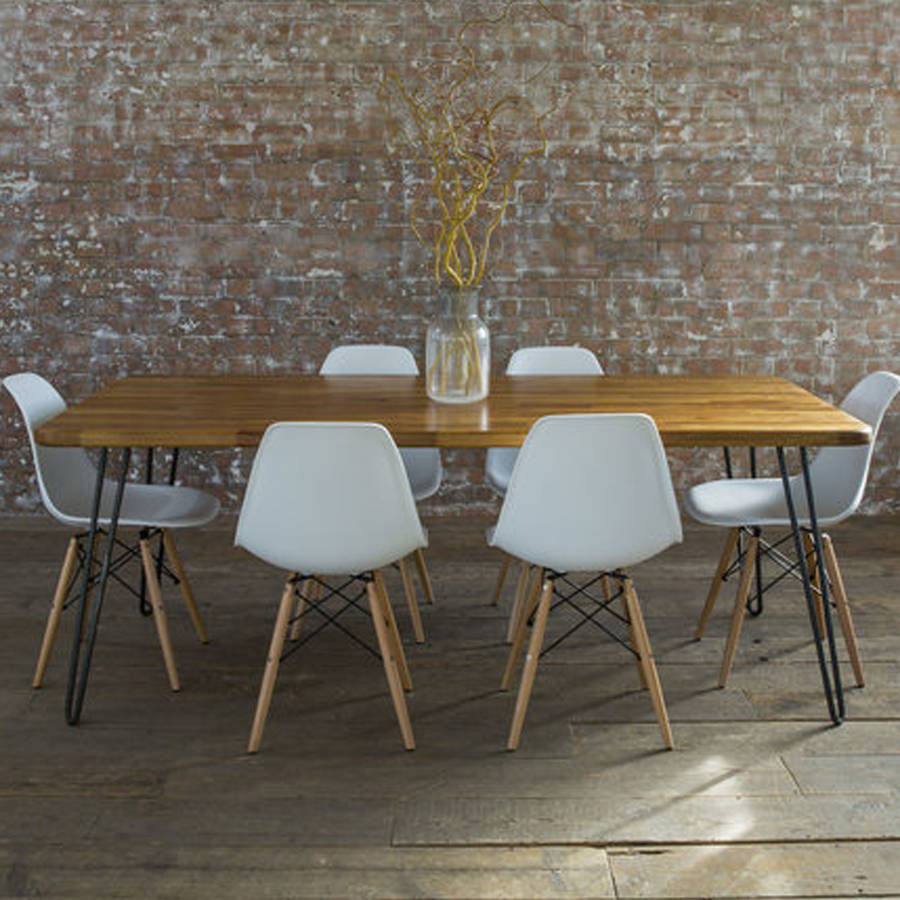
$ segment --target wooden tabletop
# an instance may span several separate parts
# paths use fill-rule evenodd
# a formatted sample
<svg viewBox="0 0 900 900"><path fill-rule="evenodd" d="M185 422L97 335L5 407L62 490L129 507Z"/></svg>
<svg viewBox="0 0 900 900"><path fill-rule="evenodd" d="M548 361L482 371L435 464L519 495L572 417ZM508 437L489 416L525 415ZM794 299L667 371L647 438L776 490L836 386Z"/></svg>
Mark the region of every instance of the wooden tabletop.
<svg viewBox="0 0 900 900"><path fill-rule="evenodd" d="M489 397L478 403L462 405L437 404L426 397L423 378L409 376L130 376L73 406L36 430L39 443L58 446L123 446L212 447L256 446L268 424L279 420L374 421L384 424L400 446L474 447L519 446L534 420L546 414L641 411L653 416L666 446L807 446L865 444L871 439L870 427L788 381L770 376L498 376L492 379Z"/></svg>

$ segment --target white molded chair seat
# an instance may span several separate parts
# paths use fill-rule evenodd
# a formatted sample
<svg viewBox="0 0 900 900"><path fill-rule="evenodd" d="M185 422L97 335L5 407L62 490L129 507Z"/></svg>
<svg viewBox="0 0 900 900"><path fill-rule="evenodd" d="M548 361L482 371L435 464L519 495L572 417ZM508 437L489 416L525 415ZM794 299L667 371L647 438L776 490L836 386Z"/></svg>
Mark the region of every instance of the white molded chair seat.
<svg viewBox="0 0 900 900"><path fill-rule="evenodd" d="M360 344L337 346L329 352L320 369L320 375L418 375L418 369L414 356L407 348L395 345ZM439 490L443 475L440 451L436 448L401 448L400 453L415 501L420 501L432 496ZM405 559L400 559L398 564L417 642L422 643L425 639L412 579ZM412 556L427 602L433 605L434 595L423 552L419 548Z"/></svg>
<svg viewBox="0 0 900 900"><path fill-rule="evenodd" d="M191 487L162 485L152 484L126 483L118 523L119 527L154 527L176 529L201 526L211 521L218 514L220 507L219 501L209 493ZM55 516L58 520L67 524L80 527L89 525L93 487L82 482L78 495L63 498L57 506ZM107 478L104 483L98 524L105 527L109 524L117 483ZM72 510L81 510L78 515Z"/></svg>
<svg viewBox="0 0 900 900"><path fill-rule="evenodd" d="M410 687L408 668L380 574L380 569L427 545L427 537L419 521L412 492L398 450L386 428L374 423L283 422L270 426L264 434L254 460L236 530L235 542L261 559L288 572L271 643L248 749L258 751L299 583L324 574L363 577L384 667L405 747L415 747L402 687Z"/></svg>
<svg viewBox="0 0 900 900"><path fill-rule="evenodd" d="M66 409L65 401L47 381L35 373L19 373L5 378L2 383L15 400L24 418L35 465L36 476L43 504L52 516L67 526L85 528L89 526L97 472L87 453L81 448L50 447L37 444L34 432L44 423ZM145 529L158 529L199 638L205 643L208 639L187 578L169 532L176 529L201 526L215 518L220 508L219 500L206 492L183 486L125 483L118 526ZM33 687L40 687L56 634L62 610L80 565L81 535L71 537L52 605L33 681ZM179 690L179 684L154 562L150 565L149 537L143 533L138 544L158 633L172 690ZM104 479L98 527L109 526L117 484L110 479Z"/></svg>
<svg viewBox="0 0 900 900"><path fill-rule="evenodd" d="M685 498L685 510L696 520L704 524L726 527L755 526L791 526L781 478L734 478L710 481L690 488ZM800 525L809 526L809 517L804 485L801 476L791 476L791 493ZM839 511L835 514L834 505L824 502L821 513L819 506L819 491L815 496L817 519L819 526L834 524L846 517ZM826 511L832 514L821 515Z"/></svg>
<svg viewBox="0 0 900 900"><path fill-rule="evenodd" d="M725 685L732 666L760 541L759 529L770 526L790 528L791 523L780 478L735 478L716 480L692 486L685 497L685 510L698 522L730 529L695 635L699 639L703 633L716 601L721 584L731 569L731 556L739 546L738 538L741 528L749 531L750 549L740 555L741 575L720 675L720 685ZM900 376L881 370L864 377L849 393L839 407L869 425L872 431L872 442L861 446L820 448L809 467L818 526L829 526L840 522L855 513L863 496L876 438L885 413L900 389ZM862 686L864 682L849 606L830 536L822 535L824 562L858 684ZM811 525L803 477L794 475L789 478L791 494L800 526L807 529ZM808 552L814 552L811 539L807 538Z"/></svg>
<svg viewBox="0 0 900 900"><path fill-rule="evenodd" d="M536 669L556 577L567 572L608 572L621 583L631 639L643 681L649 688L665 744L672 747L671 732L643 618L633 585L623 569L656 555L682 538L680 519L663 448L654 421L644 414L548 415L535 423L521 448L490 544L538 568L539 578L520 617L501 686L508 687L517 658L521 652L528 621L534 611L535 619L507 748L517 748Z"/></svg>

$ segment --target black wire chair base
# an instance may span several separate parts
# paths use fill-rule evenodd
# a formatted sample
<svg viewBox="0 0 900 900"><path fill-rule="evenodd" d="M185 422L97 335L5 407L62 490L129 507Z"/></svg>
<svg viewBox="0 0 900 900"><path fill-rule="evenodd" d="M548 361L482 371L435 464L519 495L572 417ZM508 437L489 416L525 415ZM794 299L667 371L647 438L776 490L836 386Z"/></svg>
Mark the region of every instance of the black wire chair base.
<svg viewBox="0 0 900 900"><path fill-rule="evenodd" d="M577 616L576 622L541 650L540 656L543 657L590 622L636 658L639 654L631 644L630 635L624 638L597 618L605 613L615 622L627 629L631 624L628 618L611 605L624 596L624 582L627 577L623 572L601 572L589 577L583 584L577 584L568 573L548 572L544 577L551 582L554 599L550 607L551 614L556 608L565 607ZM598 584L603 585L604 579L616 581L615 589L600 596L591 591Z"/></svg>
<svg viewBox="0 0 900 900"><path fill-rule="evenodd" d="M759 545L757 551L755 574L756 587L754 592L748 596L746 604L747 613L753 617L759 616L763 611L763 599L764 591L761 565L762 549ZM749 449L749 474L751 478L758 478L757 448L752 446ZM734 477L733 465L730 448L723 447L726 476L730 479ZM759 529L745 529L749 533L759 536ZM742 542L739 537L738 545L739 555L741 554Z"/></svg>
<svg viewBox="0 0 900 900"><path fill-rule="evenodd" d="M325 620L292 642L291 646L284 650L280 658L282 662L330 625L334 626L354 642L380 660L381 652L354 633L339 620L348 610L354 609L371 619L371 612L361 603L367 597L367 585L373 581L373 576L369 573L350 576L336 587L331 585L321 577L312 575L298 575L289 579L294 585L294 601L305 600L305 608L291 617L288 623L289 628L304 620L309 613L314 612ZM308 581L320 586L323 590L323 595L316 597L309 596L310 592L301 595L301 589ZM331 611L335 600L339 600L343 604L335 611ZM362 584L354 593L350 592L351 587Z"/></svg>
<svg viewBox="0 0 900 900"><path fill-rule="evenodd" d="M140 613L146 617L152 615L152 608L145 594L145 574L141 564L139 545L124 541L117 536L114 539L114 553L110 560L107 577L113 580L138 600ZM82 577L87 560L87 553L84 542L88 536L87 531L75 535L77 542L77 564L68 581L63 609L69 608L78 598L77 593L74 589ZM180 585L180 580L165 562L161 552L157 555L157 579L165 577L174 585ZM120 571L135 559L140 567L140 583L137 587L121 575ZM92 590L100 580L99 560L94 560L99 570L88 574L88 590ZM158 528L141 530L141 538L151 539L159 538L161 543L162 530ZM97 536L107 537L106 530L97 528Z"/></svg>
<svg viewBox="0 0 900 900"><path fill-rule="evenodd" d="M760 598L786 578L790 577L799 582L803 580L799 560L782 552L779 548L793 539L793 533L789 531L773 542L766 541L759 534L758 557L756 565L759 573L761 560L765 558L775 564L782 571L768 581L761 580L757 588L757 593ZM741 573L748 554L739 544L734 560L720 578L723 583L733 576ZM805 555L807 570L812 571L815 565L815 552L811 549ZM747 602L749 615L758 615L762 610L761 604L755 609L750 605L754 598L750 597ZM751 536L754 532L753 527L741 526L742 535ZM822 596L822 589L813 583L811 589L815 595ZM812 531L807 528L801 528L802 533L812 536Z"/></svg>

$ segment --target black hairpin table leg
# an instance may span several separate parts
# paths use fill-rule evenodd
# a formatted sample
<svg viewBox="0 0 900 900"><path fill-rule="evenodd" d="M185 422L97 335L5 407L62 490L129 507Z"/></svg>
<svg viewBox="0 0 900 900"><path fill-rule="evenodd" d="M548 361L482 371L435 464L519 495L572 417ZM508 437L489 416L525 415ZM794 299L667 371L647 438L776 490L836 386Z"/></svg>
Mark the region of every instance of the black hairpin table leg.
<svg viewBox="0 0 900 900"><path fill-rule="evenodd" d="M810 530L815 548L822 607L823 607L826 634L831 660L834 689L839 720L843 720L845 713L844 697L838 659L833 619L829 594L829 583L826 570L820 531L816 514L807 447L800 447L800 456L810 521Z"/></svg>
<svg viewBox="0 0 900 900"><path fill-rule="evenodd" d="M152 607L147 597L147 589L146 574L142 564L140 570L139 599L139 610L142 616L149 617L152 615ZM150 485L153 481L154 454L153 447L147 447L145 459L145 474L144 483ZM157 580L159 580L159 573L157 573Z"/></svg>
<svg viewBox="0 0 900 900"><path fill-rule="evenodd" d="M831 659L831 675L825 657L824 637L820 630L811 580L787 467L783 447L776 448L786 504L790 520L799 567L818 659L823 687L830 716L834 724L840 724L844 716L844 701L834 637L833 625L828 598L827 581L821 549L821 541L815 511L808 462L808 455L805 447L800 448L803 481L807 502L810 528L816 548L829 651Z"/></svg>
<svg viewBox="0 0 900 900"><path fill-rule="evenodd" d="M77 724L80 718L91 663L91 659L112 558L119 515L121 508L130 457L130 448L122 451L121 468L106 538L100 576L95 586L86 629L85 618L88 613L89 582L100 515L108 449L103 448L100 453L89 529L85 563L69 668L65 705L66 722L71 725Z"/></svg>
<svg viewBox="0 0 900 900"><path fill-rule="evenodd" d="M754 564L755 590L755 595L748 595L747 604L747 611L749 615L755 617L761 615L763 611L763 572L762 568L763 550L762 542L757 542ZM751 478L758 478L756 448L752 446L749 449L749 459ZM761 533L760 529L756 529L757 538Z"/></svg>
<svg viewBox="0 0 900 900"><path fill-rule="evenodd" d="M179 452L177 447L172 449L172 454L168 479L168 485L171 486L175 485L177 471ZM158 583L162 577L164 556L165 554L164 542L160 540L156 558L156 575Z"/></svg>

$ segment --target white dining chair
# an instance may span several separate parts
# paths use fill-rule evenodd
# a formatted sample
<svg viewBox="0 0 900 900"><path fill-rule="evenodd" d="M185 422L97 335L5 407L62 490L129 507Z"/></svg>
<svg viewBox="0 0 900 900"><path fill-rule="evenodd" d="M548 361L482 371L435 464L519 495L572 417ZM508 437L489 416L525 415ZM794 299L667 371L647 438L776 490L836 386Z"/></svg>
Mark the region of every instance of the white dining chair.
<svg viewBox="0 0 900 900"><path fill-rule="evenodd" d="M569 573L606 573L617 585L616 593L589 599L610 612L612 601L622 598L628 633L626 644L636 656L641 681L649 690L665 746L671 749L673 740L663 695L638 597L626 569L655 555L683 539L681 524L665 454L655 423L645 414L631 413L546 416L533 425L519 453L496 525L488 543L535 567L537 575L518 623L500 687L508 689L532 616L533 624L507 744L509 750L518 748L553 598L571 605L585 590L560 591L560 585L569 586ZM586 623L598 612L593 604L589 613L580 612Z"/></svg>
<svg viewBox="0 0 900 900"><path fill-rule="evenodd" d="M594 353L585 347L564 345L560 346L540 346L519 348L511 356L506 369L506 375L603 375L603 369ZM505 493L519 450L515 448L488 448L485 459L485 478L489 487L502 497ZM515 597L507 627L507 641L511 640L517 617L521 609L531 568L521 562ZM502 561L491 600L492 606L498 603L508 572L513 561L507 554Z"/></svg>
<svg viewBox="0 0 900 900"><path fill-rule="evenodd" d="M158 571L177 582L198 637L203 643L208 642L208 636L172 535L175 530L205 525L218 515L220 504L211 494L187 486L126 483L118 523L119 529L130 527L140 529L137 545L130 545L118 539L116 543L121 552L115 564L115 572L136 556L140 561L171 690L178 691L180 684L163 603ZM35 440L35 429L67 408L65 401L51 384L35 373L25 372L3 378L3 385L13 397L25 421L33 458L38 486L44 507L56 520L67 526L80 529L89 527L97 470L84 448L43 446ZM86 562L85 533L77 533L70 538L52 602L32 683L35 688L41 687L63 610ZM98 528L108 528L116 490L116 482L104 479ZM166 555L155 560L151 542L158 536ZM130 590L134 590L116 574L117 579ZM165 556L171 564L171 570L164 563Z"/></svg>
<svg viewBox="0 0 900 900"><path fill-rule="evenodd" d="M338 345L328 353L319 371L320 375L418 375L418 369L414 356L407 348L395 345L370 344ZM440 451L435 448L401 448L400 453L414 497L417 502L432 496L439 490L443 474ZM407 561L401 558L398 564L416 639L421 644L425 638L419 610ZM423 551L417 550L412 557L427 603L432 605L435 598Z"/></svg>
<svg viewBox="0 0 900 900"><path fill-rule="evenodd" d="M733 664L759 550L789 571L794 570L791 561L772 551L776 546L762 540L762 528L790 528L791 524L781 478L727 478L701 483L690 488L685 499L685 509L697 522L729 529L726 540L695 634L700 640L712 613L723 581L736 571L740 571L734 607L720 671L719 684L725 687ZM900 389L900 376L885 370L863 377L840 404L840 408L871 426L872 440L868 444L849 447L822 447L808 465L818 526L833 526L855 513L863 496L876 438L885 413ZM821 539L824 566L857 684L864 686L864 676L848 599L831 538L822 532ZM800 526L805 529L804 540L810 571L815 573L818 569L814 543L809 533L811 523L802 475L790 477L790 489ZM820 628L822 618L820 586L814 574L813 587L818 592ZM748 538L745 546L740 546L741 534Z"/></svg>
<svg viewBox="0 0 900 900"><path fill-rule="evenodd" d="M537 346L517 349L512 355L506 369L506 375L603 375L603 370L595 354L587 348L576 346ZM485 476L487 484L501 496L505 493L518 452L518 448L488 448L485 460Z"/></svg>
<svg viewBox="0 0 900 900"><path fill-rule="evenodd" d="M247 752L258 752L273 693L281 656L301 587L311 579L327 585L326 576L350 575L364 584L379 649L405 748L412 750L415 744L403 690L412 688L408 668L380 569L427 545L427 537L419 521L409 482L398 449L384 426L372 423L281 422L268 427L256 452L237 524L235 543L270 564L288 572L273 631ZM344 589L327 586L327 597L339 596L347 603L355 603Z"/></svg>

